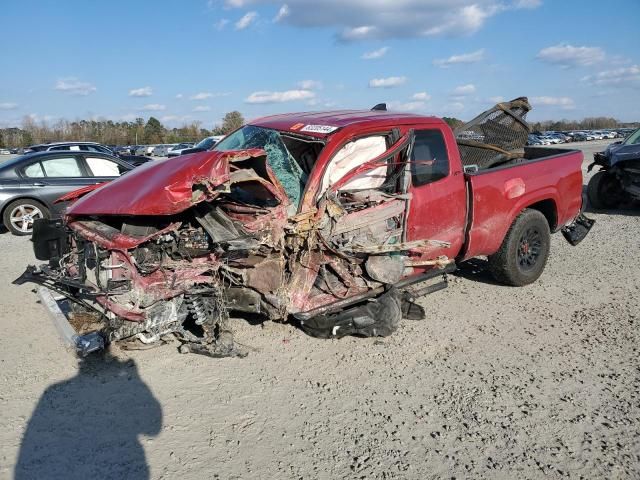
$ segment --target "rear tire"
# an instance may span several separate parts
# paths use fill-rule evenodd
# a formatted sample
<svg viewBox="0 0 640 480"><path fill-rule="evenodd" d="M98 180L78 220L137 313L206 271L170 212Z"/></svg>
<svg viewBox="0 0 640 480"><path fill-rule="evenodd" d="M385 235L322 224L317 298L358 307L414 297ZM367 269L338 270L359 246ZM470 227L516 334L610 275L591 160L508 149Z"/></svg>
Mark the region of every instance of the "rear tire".
<svg viewBox="0 0 640 480"><path fill-rule="evenodd" d="M507 285L516 286L522 286L533 283L541 276L546 264L550 249L550 232L547 220L541 212L531 209L525 209L517 216L504 239L500 249L493 255L489 256L489 270L496 280Z"/></svg>
<svg viewBox="0 0 640 480"><path fill-rule="evenodd" d="M33 222L37 219L49 219L49 210L41 203L37 201L29 199L20 199L9 204L5 209L3 215L3 222L6 228L14 235L22 236L31 235L33 230Z"/></svg>
<svg viewBox="0 0 640 480"><path fill-rule="evenodd" d="M590 204L593 208L601 210L606 209L615 209L621 204L623 199L621 187L616 177L604 171L600 171L593 176L590 180L587 187L587 196Z"/></svg>

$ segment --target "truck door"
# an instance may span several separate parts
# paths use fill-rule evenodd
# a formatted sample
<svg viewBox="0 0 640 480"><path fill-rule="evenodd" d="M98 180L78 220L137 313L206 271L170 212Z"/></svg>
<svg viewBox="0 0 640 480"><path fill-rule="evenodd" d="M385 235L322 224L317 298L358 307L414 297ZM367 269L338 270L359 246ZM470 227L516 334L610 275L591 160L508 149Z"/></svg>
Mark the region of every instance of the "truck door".
<svg viewBox="0 0 640 480"><path fill-rule="evenodd" d="M426 239L446 241L451 243L450 248L432 247L426 249L423 259L432 259L438 256L445 255L450 258L455 258L463 247L467 207L465 182L454 137L449 133L435 127L430 129L416 129L414 142L411 152L411 184L409 190L412 194L407 221L407 241ZM447 148L445 132L449 141L453 148Z"/></svg>

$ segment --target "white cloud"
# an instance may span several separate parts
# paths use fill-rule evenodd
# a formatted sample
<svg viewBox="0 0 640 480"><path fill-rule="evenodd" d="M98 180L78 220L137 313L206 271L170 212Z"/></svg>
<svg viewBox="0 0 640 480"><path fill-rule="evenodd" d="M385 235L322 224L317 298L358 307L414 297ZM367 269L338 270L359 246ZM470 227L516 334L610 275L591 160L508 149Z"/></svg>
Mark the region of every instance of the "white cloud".
<svg viewBox="0 0 640 480"><path fill-rule="evenodd" d="M282 20L287 17L290 13L289 8L287 4L283 4L280 8L277 14L274 19L274 22L278 22Z"/></svg>
<svg viewBox="0 0 640 480"><path fill-rule="evenodd" d="M561 97L542 96L538 97L533 97L530 99L533 107L540 106L551 106L558 107L564 110L571 110L575 109L575 104L572 98L566 97Z"/></svg>
<svg viewBox="0 0 640 480"><path fill-rule="evenodd" d="M388 109L392 111L402 111L407 112L420 111L426 109L426 103L423 101L414 101L410 102L387 102Z"/></svg>
<svg viewBox="0 0 640 480"><path fill-rule="evenodd" d="M142 87L137 89L133 89L129 91L129 96L134 97L147 97L152 95L153 93L152 88L148 86L144 87Z"/></svg>
<svg viewBox="0 0 640 480"><path fill-rule="evenodd" d="M465 107L465 105L461 102L454 102L445 106L445 111L447 114L458 113L463 111Z"/></svg>
<svg viewBox="0 0 640 480"><path fill-rule="evenodd" d="M235 30L243 30L247 28L257 19L258 13L254 11L250 11L238 20L235 24Z"/></svg>
<svg viewBox="0 0 640 480"><path fill-rule="evenodd" d="M474 33L483 27L487 19L509 10L538 7L541 2L537 0L348 0L326 0L314 2L307 0L287 0L285 5L281 0L225 0L226 8L243 8L260 5L273 5L276 21L298 27L309 28L330 28L335 30L337 38L344 41L354 41L371 39L420 37L439 36L443 35L466 36Z"/></svg>
<svg viewBox="0 0 640 480"><path fill-rule="evenodd" d="M165 115L160 118L160 120L164 123L170 123L185 122L191 119L192 117L188 115L178 116L180 115Z"/></svg>
<svg viewBox="0 0 640 480"><path fill-rule="evenodd" d="M214 27L218 30L222 30L229 24L230 20L226 18L223 18L214 23Z"/></svg>
<svg viewBox="0 0 640 480"><path fill-rule="evenodd" d="M190 100L202 100L210 98L214 95L213 94L209 92L200 92L190 97Z"/></svg>
<svg viewBox="0 0 640 480"><path fill-rule="evenodd" d="M299 82L298 83L297 85L300 89L305 90L315 90L322 89L324 84L320 81L314 80L303 80Z"/></svg>
<svg viewBox="0 0 640 480"><path fill-rule="evenodd" d="M228 96L231 94L228 92L220 92L216 93L206 92L199 92L189 97L190 100L196 100L196 101L209 99L212 98L223 97ZM180 95L175 98L183 98L183 94L178 94Z"/></svg>
<svg viewBox="0 0 640 480"><path fill-rule="evenodd" d="M162 104L148 104L140 108L140 110L145 111L162 111L166 110L166 106Z"/></svg>
<svg viewBox="0 0 640 480"><path fill-rule="evenodd" d="M417 92L419 93L415 93L412 97L413 100L422 101L427 101L431 99L431 95L426 92Z"/></svg>
<svg viewBox="0 0 640 480"><path fill-rule="evenodd" d="M542 61L553 64L559 65L565 68L576 66L588 66L599 63L605 60L606 55L604 50L600 47L574 46L567 44L560 44L553 46L542 49L537 55L536 58Z"/></svg>
<svg viewBox="0 0 640 480"><path fill-rule="evenodd" d="M90 83L81 81L74 77L67 77L69 78L59 79L54 88L56 90L73 95L82 96L86 96L96 91L98 89Z"/></svg>
<svg viewBox="0 0 640 480"><path fill-rule="evenodd" d="M537 8L542 5L542 0L515 0L514 4L513 2L513 7L517 9L532 9Z"/></svg>
<svg viewBox="0 0 640 480"><path fill-rule="evenodd" d="M467 85L462 85L457 87L452 91L452 95L457 96L465 96L470 95L476 92L476 88L475 85L471 84L465 84Z"/></svg>
<svg viewBox="0 0 640 480"><path fill-rule="evenodd" d="M13 110L18 108L18 104L17 103L9 102L3 102L5 103L0 103L0 110Z"/></svg>
<svg viewBox="0 0 640 480"><path fill-rule="evenodd" d="M367 60L377 59L381 58L386 55L386 54L389 50L391 48L386 46L379 49L364 53L361 58Z"/></svg>
<svg viewBox="0 0 640 480"><path fill-rule="evenodd" d="M207 112L211 110L212 109L208 106L204 105L200 105L193 108L193 112Z"/></svg>
<svg viewBox="0 0 640 480"><path fill-rule="evenodd" d="M481 49L476 51L469 53L450 56L449 58L445 59L437 59L433 61L433 64L442 68L447 68L453 65L460 64L467 64L476 63L484 60L485 49Z"/></svg>
<svg viewBox="0 0 640 480"><path fill-rule="evenodd" d="M494 103L500 103L505 101L505 98L502 96L493 96L488 98L489 102Z"/></svg>
<svg viewBox="0 0 640 480"><path fill-rule="evenodd" d="M300 89L296 90L291 90L278 92L268 91L260 91L251 93L245 100L246 103L255 104L281 103L285 102L305 100L309 100L315 97L315 93L309 90Z"/></svg>
<svg viewBox="0 0 640 480"><path fill-rule="evenodd" d="M628 67L623 67L611 70L602 71L594 75L590 75L583 78L582 81L595 86L630 87L640 88L640 65L633 65Z"/></svg>
<svg viewBox="0 0 640 480"><path fill-rule="evenodd" d="M369 87L374 88L392 88L400 86L407 82L407 78L403 76L391 76L393 77L381 78L374 78L369 81Z"/></svg>
<svg viewBox="0 0 640 480"><path fill-rule="evenodd" d="M176 99L182 99L184 95L181 93L180 93L176 95Z"/></svg>

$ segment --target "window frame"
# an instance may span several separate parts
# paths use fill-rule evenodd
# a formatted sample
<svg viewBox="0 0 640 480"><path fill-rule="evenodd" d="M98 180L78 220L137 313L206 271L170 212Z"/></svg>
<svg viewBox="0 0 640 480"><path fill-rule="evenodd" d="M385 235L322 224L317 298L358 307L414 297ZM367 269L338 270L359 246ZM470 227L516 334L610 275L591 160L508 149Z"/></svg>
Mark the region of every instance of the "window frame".
<svg viewBox="0 0 640 480"><path fill-rule="evenodd" d="M17 172L21 178L30 179L46 178L51 179L70 179L85 178L89 177L84 160L80 155L74 154L70 154L64 151L59 151L58 155L52 156L48 156L41 158L37 158L33 161L17 169ZM60 159L64 159L66 158L71 158L75 159L81 174L80 176L49 176L41 162ZM44 176L42 177L29 177L23 172L30 166L37 163L39 163Z"/></svg>
<svg viewBox="0 0 640 480"><path fill-rule="evenodd" d="M425 181L418 181L418 175L415 169L421 160L410 158L411 166L410 170L411 176L411 183L413 187L420 187L436 183L450 176L451 172L451 158L446 139L443 131L436 127L430 128L414 129L414 139L411 148L411 156L413 157L415 150L416 143L421 132L434 132L438 134L442 142L443 150L446 155L446 164L447 166L446 171L441 177Z"/></svg>

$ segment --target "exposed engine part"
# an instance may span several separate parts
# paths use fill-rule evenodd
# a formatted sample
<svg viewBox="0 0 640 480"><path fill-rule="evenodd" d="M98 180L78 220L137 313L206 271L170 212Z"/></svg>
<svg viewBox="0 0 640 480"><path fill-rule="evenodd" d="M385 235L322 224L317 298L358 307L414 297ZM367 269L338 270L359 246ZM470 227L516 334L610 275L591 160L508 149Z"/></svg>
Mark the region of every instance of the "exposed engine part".
<svg viewBox="0 0 640 480"><path fill-rule="evenodd" d="M184 256L194 257L207 254L210 250L209 238L202 228L186 228L178 231L178 238L177 253Z"/></svg>
<svg viewBox="0 0 640 480"><path fill-rule="evenodd" d="M195 324L200 326L207 322L212 313L207 311L207 307L204 300L201 296L188 296L189 308L190 312L194 315Z"/></svg>

